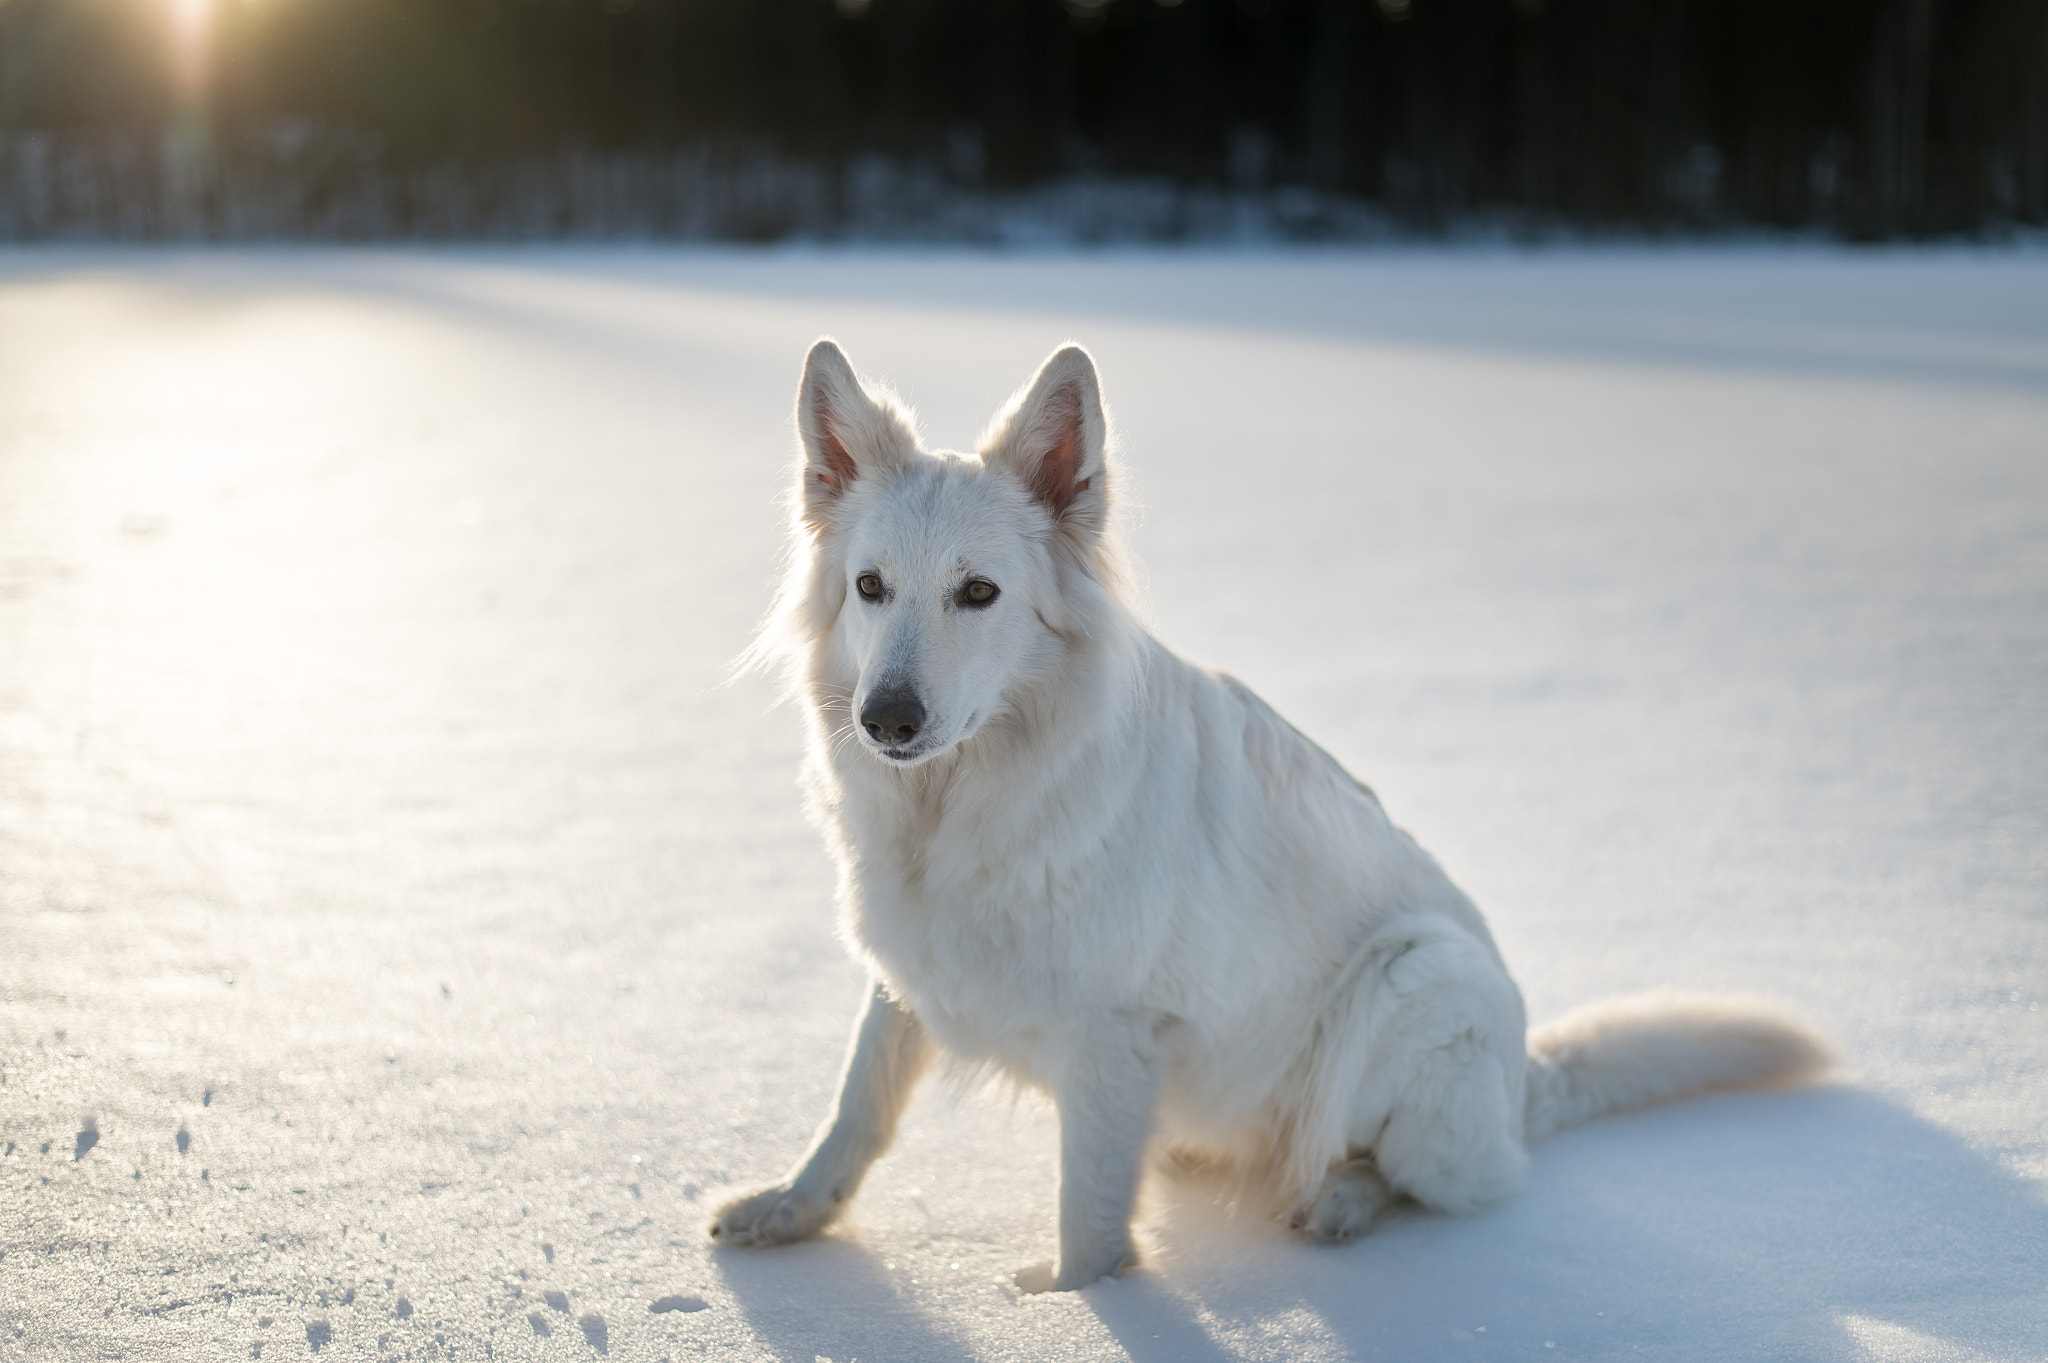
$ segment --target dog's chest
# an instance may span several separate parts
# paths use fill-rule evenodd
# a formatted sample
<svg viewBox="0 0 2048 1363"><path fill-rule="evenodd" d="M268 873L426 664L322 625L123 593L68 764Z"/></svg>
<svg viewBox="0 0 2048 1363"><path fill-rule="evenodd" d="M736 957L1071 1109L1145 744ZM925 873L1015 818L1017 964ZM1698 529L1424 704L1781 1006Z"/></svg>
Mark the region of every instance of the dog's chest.
<svg viewBox="0 0 2048 1363"><path fill-rule="evenodd" d="M941 1041L952 1051L1028 1071L1041 1068L1033 1057L1084 1022L1088 1014L1129 1000L1146 974L1146 953L1136 934L1112 932L1099 898L1059 888L1068 881L1055 863L1026 851L981 862L958 856L932 856L926 848L923 857L883 854L862 859L851 881L848 907L850 932Z"/></svg>

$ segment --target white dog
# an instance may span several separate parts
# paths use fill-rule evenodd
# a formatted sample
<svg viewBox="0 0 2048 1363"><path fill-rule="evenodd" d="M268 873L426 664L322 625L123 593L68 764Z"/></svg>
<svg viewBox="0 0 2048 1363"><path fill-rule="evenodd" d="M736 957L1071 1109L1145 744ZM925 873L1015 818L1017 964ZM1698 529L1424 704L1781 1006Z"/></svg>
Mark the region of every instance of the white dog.
<svg viewBox="0 0 2048 1363"><path fill-rule="evenodd" d="M1401 1195L1451 1213L1507 1196L1523 1182L1528 1141L1599 1114L1714 1088L1790 1083L1821 1068L1826 1048L1799 1026L1754 1003L1655 994L1591 1006L1530 1035L1521 998L1477 909L1359 782L1236 680L1183 662L1144 630L1121 597L1105 411L1092 358L1076 345L1058 350L995 419L971 456L923 451L910 413L887 391L861 383L837 345L821 339L806 357L796 414L802 449L792 572L755 656L787 659L809 704L809 793L839 866L843 934L874 975L833 1114L785 1181L722 1207L710 1233L737 1246L796 1241L830 1223L888 1142L912 1087L937 1047L1050 1092L1059 1109L1061 1156L1057 1263L1037 1286L1077 1289L1132 1263L1131 1208L1147 1146L1157 1139L1270 1190L1275 1210L1312 1237L1345 1240Z"/></svg>

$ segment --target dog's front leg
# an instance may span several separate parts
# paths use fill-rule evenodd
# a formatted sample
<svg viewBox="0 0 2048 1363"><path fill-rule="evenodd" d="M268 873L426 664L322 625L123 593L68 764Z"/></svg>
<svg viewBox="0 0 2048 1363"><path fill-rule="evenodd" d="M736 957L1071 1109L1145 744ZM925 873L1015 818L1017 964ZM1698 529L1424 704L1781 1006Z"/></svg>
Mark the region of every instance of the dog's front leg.
<svg viewBox="0 0 2048 1363"><path fill-rule="evenodd" d="M916 1016L875 981L854 1033L834 1112L820 1130L808 1153L783 1182L728 1203L719 1210L709 1233L727 1243L746 1247L784 1243L811 1236L830 1222L854 1192L871 1164L887 1148L911 1091L930 1058L931 1042Z"/></svg>
<svg viewBox="0 0 2048 1363"><path fill-rule="evenodd" d="M1134 1261L1130 1223L1144 1149L1152 1123L1158 1064L1157 1023L1153 1020L1117 1013L1087 1030L1068 1070L1055 1084L1061 1131L1061 1167L1058 1258L1048 1283L1020 1276L1020 1285L1071 1291L1120 1272Z"/></svg>

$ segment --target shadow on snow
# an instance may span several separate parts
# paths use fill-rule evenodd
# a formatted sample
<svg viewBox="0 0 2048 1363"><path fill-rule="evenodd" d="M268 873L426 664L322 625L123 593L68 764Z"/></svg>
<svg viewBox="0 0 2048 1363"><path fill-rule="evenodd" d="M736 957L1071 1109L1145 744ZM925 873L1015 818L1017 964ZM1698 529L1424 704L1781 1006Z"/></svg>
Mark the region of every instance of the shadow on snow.
<svg viewBox="0 0 2048 1363"><path fill-rule="evenodd" d="M2048 1321L2039 1314L2040 1264L2048 1259L2048 1210L2034 1192L1941 1128L1880 1097L1847 1087L1777 1094L1721 1096L1603 1122L1538 1147L1529 1192L1499 1208L1460 1220L1402 1211L1366 1240L1336 1249L1305 1244L1253 1212L1234 1215L1199 1186L1166 1184L1154 1191L1151 1237L1161 1248L1152 1266L1082 1294L1101 1323L1137 1363L1217 1360L1270 1353L1395 1359L1661 1356L1849 1360L1868 1356L1870 1329L1991 1356L2048 1356ZM853 1240L827 1239L769 1254L720 1250L714 1259L760 1341L782 1358L952 1359L974 1355L974 1347L902 1291L876 1255Z"/></svg>

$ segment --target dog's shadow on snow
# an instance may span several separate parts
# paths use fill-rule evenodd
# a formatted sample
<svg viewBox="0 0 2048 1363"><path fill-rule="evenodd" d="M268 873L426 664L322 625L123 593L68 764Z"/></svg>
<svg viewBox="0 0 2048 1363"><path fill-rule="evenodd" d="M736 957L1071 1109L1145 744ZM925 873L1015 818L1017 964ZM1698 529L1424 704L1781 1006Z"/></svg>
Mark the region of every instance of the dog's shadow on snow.
<svg viewBox="0 0 2048 1363"><path fill-rule="evenodd" d="M1850 1087L1716 1097L1602 1122L1539 1147L1528 1193L1492 1211L1461 1219L1397 1212L1373 1236L1339 1249L1302 1244L1259 1216L1231 1217L1198 1186L1166 1187L1156 1198L1152 1234L1165 1247L1151 1276L1088 1290L1097 1314L1138 1363L1256 1353L1278 1334L1352 1358L1641 1356L1842 1360L1882 1356L2048 1357L2048 1314L2039 1310L2048 1270L2048 1206L2035 1188L2011 1176L1940 1128L1893 1103ZM1209 1336L1207 1347L1189 1347L1189 1323Z"/></svg>
<svg viewBox="0 0 2048 1363"><path fill-rule="evenodd" d="M712 1258L758 1342L787 1363L815 1363L819 1359L886 1359L896 1363L950 1363L983 1353L968 1335L948 1330L945 1307L910 1300L887 1270L881 1256L854 1239L829 1236L768 1251L717 1249ZM1234 1356L1213 1342L1188 1305L1154 1281L1137 1277L1080 1295L1132 1358L1187 1363L1220 1363ZM978 1311L1004 1311L1006 1296L1015 1310L1031 1310L1037 1300L1006 1290L982 1293Z"/></svg>
<svg viewBox="0 0 2048 1363"><path fill-rule="evenodd" d="M1638 1357L1863 1360L1872 1356L2048 1358L2048 1318L2039 1308L2048 1261L2048 1201L1944 1130L1880 1096L1847 1087L1723 1096L1603 1121L1539 1147L1528 1193L1494 1210L1459 1219L1397 1211L1373 1235L1344 1248L1309 1245L1258 1213L1230 1214L1204 1185L1157 1180L1147 1200L1151 1262L1125 1279L1085 1289L1078 1298L1135 1363L1208 1363L1263 1356L1496 1359ZM969 1330L955 1330L948 1306L909 1297L874 1251L856 1239L831 1237L771 1252L715 1251L714 1261L760 1342L782 1359L949 1360L977 1355ZM1029 1302L990 1299L984 1309L1031 1310Z"/></svg>
<svg viewBox="0 0 2048 1363"><path fill-rule="evenodd" d="M964 1338L945 1329L943 1319L904 1297L878 1255L854 1239L832 1235L768 1250L719 1247L712 1252L713 1265L733 1295L757 1341L787 1363L813 1363L819 1359L872 1359L933 1360L969 1358L975 1350Z"/></svg>

